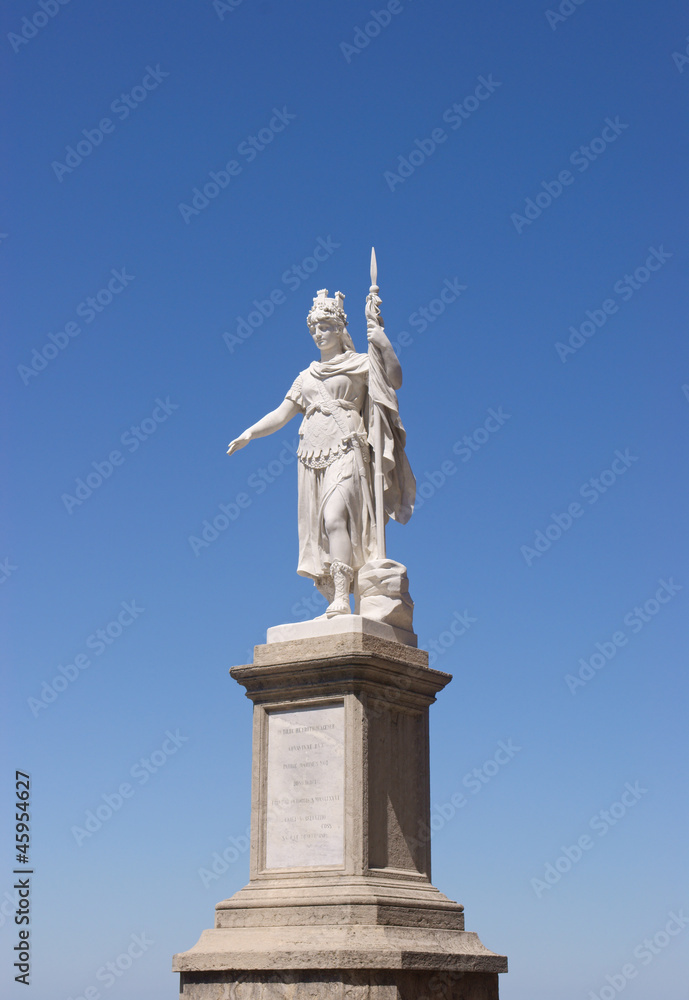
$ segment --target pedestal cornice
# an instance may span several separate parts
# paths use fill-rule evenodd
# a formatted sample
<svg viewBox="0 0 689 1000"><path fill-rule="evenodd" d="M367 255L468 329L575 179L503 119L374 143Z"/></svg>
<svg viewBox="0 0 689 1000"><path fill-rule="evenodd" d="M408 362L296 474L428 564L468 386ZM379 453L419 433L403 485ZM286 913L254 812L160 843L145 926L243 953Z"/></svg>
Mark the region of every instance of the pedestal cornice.
<svg viewBox="0 0 689 1000"><path fill-rule="evenodd" d="M364 632L272 643L256 646L254 664L231 667L231 676L246 688L247 696L255 703L271 702L283 693L293 699L301 695L324 696L362 688L388 702L395 701L401 708L405 703L412 707L429 706L435 699L436 694L451 681L452 675L428 667L428 652L383 639Z"/></svg>

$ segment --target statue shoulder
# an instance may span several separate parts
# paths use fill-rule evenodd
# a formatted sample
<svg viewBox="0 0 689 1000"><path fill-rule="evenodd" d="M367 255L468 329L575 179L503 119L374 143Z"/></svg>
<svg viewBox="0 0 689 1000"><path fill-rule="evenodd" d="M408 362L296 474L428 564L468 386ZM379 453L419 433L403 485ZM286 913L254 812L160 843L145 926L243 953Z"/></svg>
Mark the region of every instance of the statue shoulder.
<svg viewBox="0 0 689 1000"><path fill-rule="evenodd" d="M359 373L367 372L369 367L369 357L368 353L351 352L346 355L347 360L345 366L348 370Z"/></svg>

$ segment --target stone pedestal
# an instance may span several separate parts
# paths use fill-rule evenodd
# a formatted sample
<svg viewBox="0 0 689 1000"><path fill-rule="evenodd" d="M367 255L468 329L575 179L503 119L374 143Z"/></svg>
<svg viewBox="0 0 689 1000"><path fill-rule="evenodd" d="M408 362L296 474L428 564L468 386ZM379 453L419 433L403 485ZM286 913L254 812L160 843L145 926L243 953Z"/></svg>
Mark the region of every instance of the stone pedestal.
<svg viewBox="0 0 689 1000"><path fill-rule="evenodd" d="M486 949L474 933L465 931L463 907L444 896L431 884L428 707L452 677L427 666L428 653L387 637L361 619L306 637L281 640L280 630L270 630L276 640L255 648L254 664L230 670L254 704L251 859L249 885L216 906L215 928L204 931L195 947L174 957L172 968L180 973L183 1000L419 1000L498 1000L498 973L507 971L507 959Z"/></svg>

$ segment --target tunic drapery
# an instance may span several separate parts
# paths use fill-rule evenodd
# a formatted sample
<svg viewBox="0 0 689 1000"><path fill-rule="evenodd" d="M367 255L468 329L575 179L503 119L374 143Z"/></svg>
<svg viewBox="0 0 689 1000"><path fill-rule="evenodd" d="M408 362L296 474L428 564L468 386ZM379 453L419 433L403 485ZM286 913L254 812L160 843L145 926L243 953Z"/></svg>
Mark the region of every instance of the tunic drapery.
<svg viewBox="0 0 689 1000"><path fill-rule="evenodd" d="M316 579L327 574L331 561L323 514L329 499L337 493L347 509L352 547L352 567L355 571L377 556L373 507L372 428L369 388L369 356L349 350L327 362L315 361L296 378L286 397L298 405L304 414L300 430L298 481L299 574ZM384 444L383 470L385 478L384 503L386 516L406 524L413 511L415 482L405 451L406 435L399 416L396 393L384 379L376 377L371 389L381 413Z"/></svg>

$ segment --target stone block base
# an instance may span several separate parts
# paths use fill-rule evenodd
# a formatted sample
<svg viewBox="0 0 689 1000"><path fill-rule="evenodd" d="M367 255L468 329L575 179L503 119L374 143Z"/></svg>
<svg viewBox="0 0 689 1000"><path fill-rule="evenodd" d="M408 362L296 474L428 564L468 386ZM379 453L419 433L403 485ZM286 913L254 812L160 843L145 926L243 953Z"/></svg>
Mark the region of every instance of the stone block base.
<svg viewBox="0 0 689 1000"><path fill-rule="evenodd" d="M180 1000L498 1000L498 974L485 972L442 972L411 970L342 970L326 971L291 970L279 972L253 971L182 972L181 977Z"/></svg>

